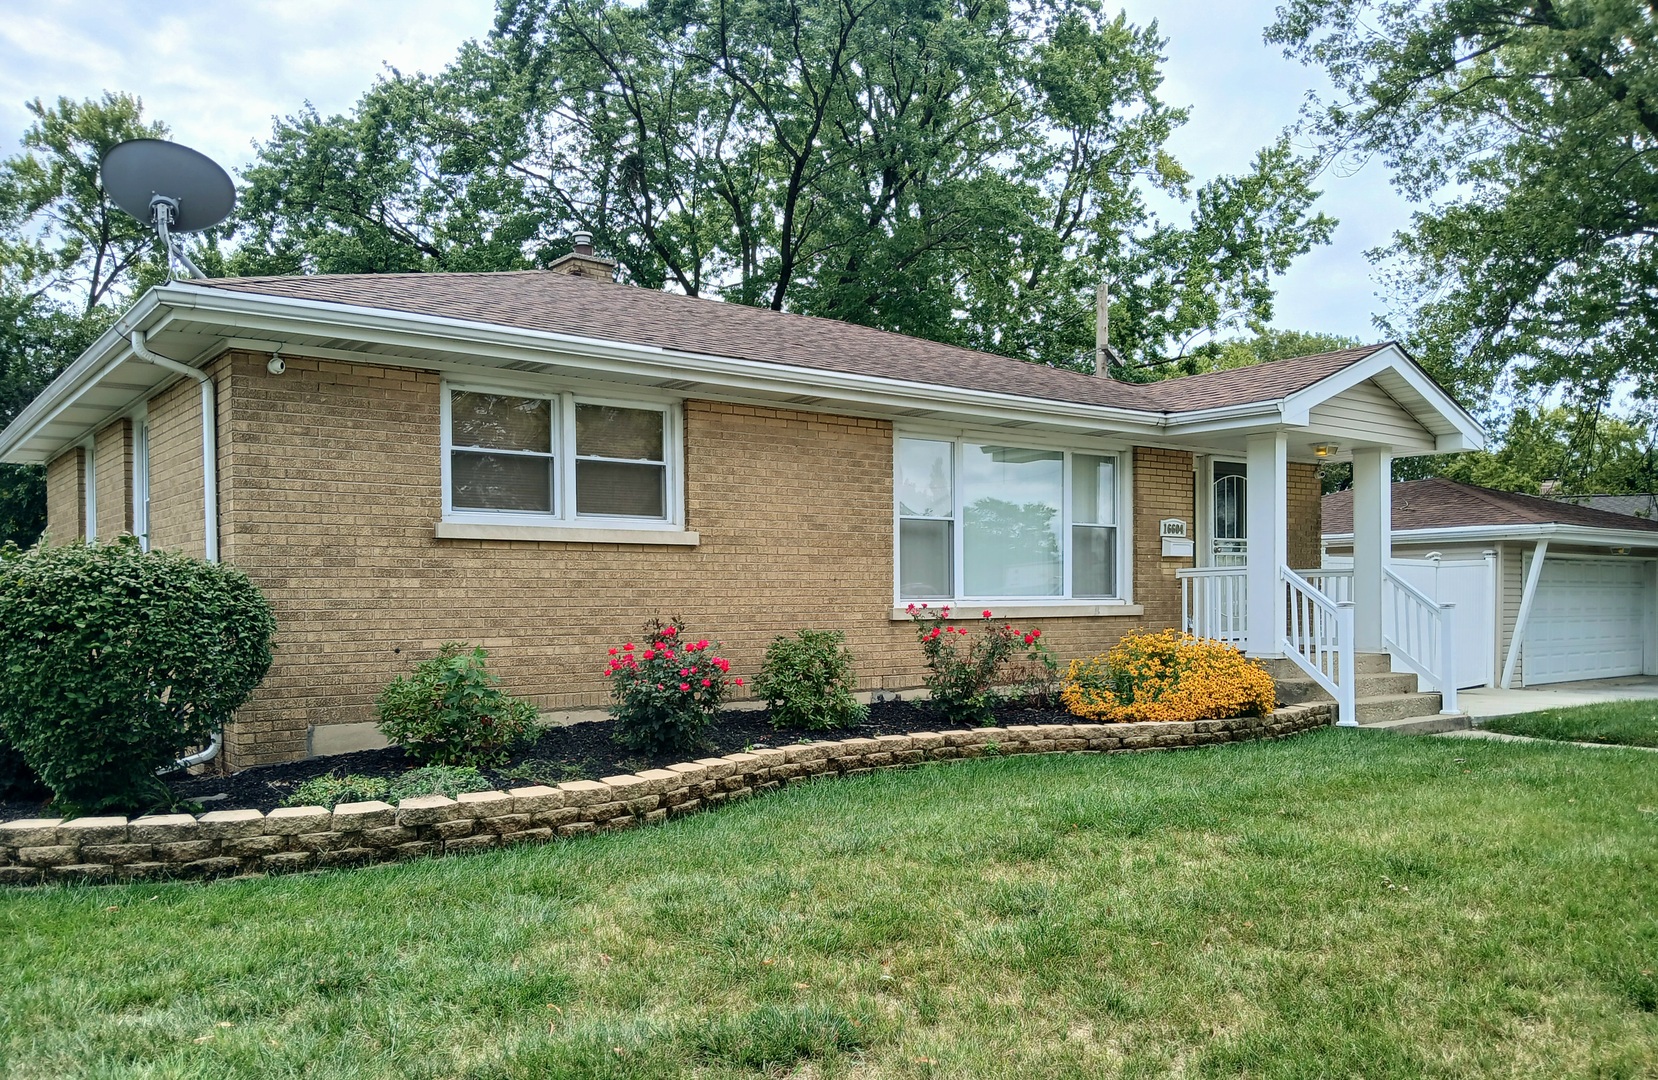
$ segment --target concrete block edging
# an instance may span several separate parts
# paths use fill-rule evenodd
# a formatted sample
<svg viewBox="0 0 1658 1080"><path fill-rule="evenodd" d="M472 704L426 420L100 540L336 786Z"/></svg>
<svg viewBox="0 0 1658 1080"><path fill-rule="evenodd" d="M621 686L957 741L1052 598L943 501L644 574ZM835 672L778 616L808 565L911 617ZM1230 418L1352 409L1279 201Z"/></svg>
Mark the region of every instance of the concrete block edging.
<svg viewBox="0 0 1658 1080"><path fill-rule="evenodd" d="M267 815L256 810L75 819L27 819L0 823L0 886L24 887L60 882L93 883L256 876L487 850L651 824L817 777L855 775L931 761L1031 753L1130 753L1279 738L1334 723L1332 703L1286 705L1267 716L1177 723L1015 725L814 742L681 763L632 775L464 794L457 800L427 795L394 805L376 802L275 809Z"/></svg>

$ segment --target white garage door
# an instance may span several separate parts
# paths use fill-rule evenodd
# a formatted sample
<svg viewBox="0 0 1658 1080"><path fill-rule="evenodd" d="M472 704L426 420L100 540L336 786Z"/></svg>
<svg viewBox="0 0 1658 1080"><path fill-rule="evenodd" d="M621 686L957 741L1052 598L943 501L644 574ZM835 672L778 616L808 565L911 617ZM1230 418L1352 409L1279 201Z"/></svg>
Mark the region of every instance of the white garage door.
<svg viewBox="0 0 1658 1080"><path fill-rule="evenodd" d="M1629 560L1608 561L1545 559L1523 651L1523 676L1526 685L1637 674L1643 672L1647 629L1652 602L1645 583L1645 563Z"/></svg>

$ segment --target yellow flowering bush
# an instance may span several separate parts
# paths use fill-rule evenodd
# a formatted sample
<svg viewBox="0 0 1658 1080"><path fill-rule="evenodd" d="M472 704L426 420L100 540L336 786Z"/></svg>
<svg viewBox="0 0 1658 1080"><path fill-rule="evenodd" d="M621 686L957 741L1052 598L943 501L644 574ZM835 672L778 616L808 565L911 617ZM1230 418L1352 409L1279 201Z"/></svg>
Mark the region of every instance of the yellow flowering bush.
<svg viewBox="0 0 1658 1080"><path fill-rule="evenodd" d="M1069 712L1095 722L1188 721L1263 715L1275 708L1275 688L1269 672L1229 645L1172 631L1128 634L1105 655L1072 661L1060 694Z"/></svg>

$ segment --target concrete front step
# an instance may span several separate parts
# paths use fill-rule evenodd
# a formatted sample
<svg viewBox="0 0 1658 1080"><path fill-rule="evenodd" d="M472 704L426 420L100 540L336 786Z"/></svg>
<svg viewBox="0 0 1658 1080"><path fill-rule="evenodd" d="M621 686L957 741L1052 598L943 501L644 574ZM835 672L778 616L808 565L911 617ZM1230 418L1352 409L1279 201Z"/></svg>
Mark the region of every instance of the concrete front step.
<svg viewBox="0 0 1658 1080"><path fill-rule="evenodd" d="M1355 702L1358 722L1362 726L1413 718L1437 717L1443 701L1438 692L1422 693L1411 692L1360 698Z"/></svg>
<svg viewBox="0 0 1658 1080"><path fill-rule="evenodd" d="M1413 716L1367 723L1361 720L1361 726L1368 730L1381 730L1404 734L1434 734L1472 729L1472 718L1465 714Z"/></svg>
<svg viewBox="0 0 1658 1080"><path fill-rule="evenodd" d="M1417 692L1418 678L1414 673L1395 673L1359 674L1355 681L1355 694L1358 699ZM1294 704L1332 700L1331 696L1323 687L1303 675L1298 678L1274 678L1279 704Z"/></svg>
<svg viewBox="0 0 1658 1080"><path fill-rule="evenodd" d="M1355 673L1359 675L1392 673L1392 661L1390 656L1385 653L1355 653ZM1263 658L1261 661L1275 680L1286 680L1305 679L1306 675L1295 662L1286 658Z"/></svg>

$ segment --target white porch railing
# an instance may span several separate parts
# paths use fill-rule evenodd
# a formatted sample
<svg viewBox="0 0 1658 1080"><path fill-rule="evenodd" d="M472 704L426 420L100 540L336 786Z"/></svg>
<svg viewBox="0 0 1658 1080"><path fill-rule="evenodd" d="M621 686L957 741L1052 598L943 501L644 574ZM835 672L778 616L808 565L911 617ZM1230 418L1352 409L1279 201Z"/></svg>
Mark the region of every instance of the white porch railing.
<svg viewBox="0 0 1658 1080"><path fill-rule="evenodd" d="M1315 587L1305 578L1287 567L1280 567L1287 609L1287 623L1283 641L1285 655L1336 699L1338 726L1357 726L1355 699L1354 606L1351 600L1337 602Z"/></svg>
<svg viewBox="0 0 1658 1080"><path fill-rule="evenodd" d="M1402 663L1442 695L1441 712L1454 713L1458 711L1455 658L1454 603L1438 603L1388 568L1384 572L1384 645L1391 656Z"/></svg>
<svg viewBox="0 0 1658 1080"><path fill-rule="evenodd" d="M1338 603L1353 600L1353 571L1349 569L1309 569L1295 571L1316 589L1332 600Z"/></svg>
<svg viewBox="0 0 1658 1080"><path fill-rule="evenodd" d="M1280 567L1280 593L1284 624L1280 647L1285 656L1333 696L1337 703L1339 726L1356 726L1354 632L1351 571L1317 571L1305 576L1287 567ZM1223 641L1241 648L1248 638L1247 569L1243 567L1212 567L1179 570L1176 577L1181 581L1183 630L1195 636Z"/></svg>
<svg viewBox="0 0 1658 1080"><path fill-rule="evenodd" d="M1193 636L1221 641L1241 647L1247 636L1247 568L1243 566L1224 566L1177 570L1177 576L1181 583L1182 595L1183 630Z"/></svg>

